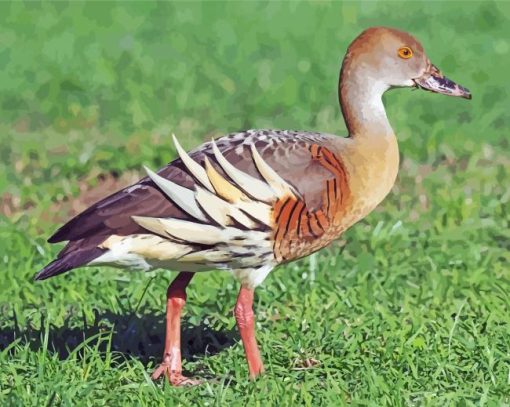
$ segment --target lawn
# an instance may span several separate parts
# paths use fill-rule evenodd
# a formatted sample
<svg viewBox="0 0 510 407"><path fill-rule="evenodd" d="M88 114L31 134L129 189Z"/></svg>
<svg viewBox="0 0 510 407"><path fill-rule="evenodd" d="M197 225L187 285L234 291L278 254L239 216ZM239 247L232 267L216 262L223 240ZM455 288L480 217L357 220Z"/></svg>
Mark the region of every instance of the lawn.
<svg viewBox="0 0 510 407"><path fill-rule="evenodd" d="M0 405L49 406L177 405L224 406L337 406L347 404L366 406L510 406L510 191L510 86L510 3L479 2L250 3L0 3L0 310ZM204 385L192 388L173 388L163 382L151 382L149 375L162 354L164 334L164 295L174 272L159 271L146 274L103 268L80 269L47 281L35 283L32 276L60 250L45 240L60 224L90 204L143 176L142 164L158 169L176 156L170 135L175 132L186 149L227 132L250 128L291 128L346 134L336 95L339 64L348 44L365 27L385 24L411 32L421 40L432 61L449 77L473 91L472 102L403 88L384 96L389 118L400 141L401 167L396 186L379 208L326 250L275 270L255 292L258 338L268 372L258 380L250 383L232 312L238 285L227 273L203 273L192 280L184 316L184 369L192 375L208 378Z"/></svg>

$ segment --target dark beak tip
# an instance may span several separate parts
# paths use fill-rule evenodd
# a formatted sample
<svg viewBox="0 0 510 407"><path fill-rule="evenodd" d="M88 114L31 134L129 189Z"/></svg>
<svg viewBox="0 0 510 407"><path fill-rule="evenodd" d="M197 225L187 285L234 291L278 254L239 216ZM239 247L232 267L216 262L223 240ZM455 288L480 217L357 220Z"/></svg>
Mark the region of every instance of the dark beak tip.
<svg viewBox="0 0 510 407"><path fill-rule="evenodd" d="M466 99L471 100L472 98L472 94L470 90L462 86L458 85L458 88L461 92L461 96Z"/></svg>
<svg viewBox="0 0 510 407"><path fill-rule="evenodd" d="M462 88L462 92L455 96L460 96L462 98L470 100L472 99L472 94L468 89L464 88Z"/></svg>

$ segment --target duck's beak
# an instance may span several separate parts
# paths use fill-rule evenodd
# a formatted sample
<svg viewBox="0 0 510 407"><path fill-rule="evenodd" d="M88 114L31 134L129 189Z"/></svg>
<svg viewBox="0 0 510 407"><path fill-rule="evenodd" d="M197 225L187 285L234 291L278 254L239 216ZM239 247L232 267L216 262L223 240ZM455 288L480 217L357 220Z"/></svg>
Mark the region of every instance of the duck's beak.
<svg viewBox="0 0 510 407"><path fill-rule="evenodd" d="M457 84L444 76L438 68L434 65L430 64L428 69L421 77L414 79L417 88L419 88L437 93L460 97L468 99L472 98L471 92L467 89Z"/></svg>

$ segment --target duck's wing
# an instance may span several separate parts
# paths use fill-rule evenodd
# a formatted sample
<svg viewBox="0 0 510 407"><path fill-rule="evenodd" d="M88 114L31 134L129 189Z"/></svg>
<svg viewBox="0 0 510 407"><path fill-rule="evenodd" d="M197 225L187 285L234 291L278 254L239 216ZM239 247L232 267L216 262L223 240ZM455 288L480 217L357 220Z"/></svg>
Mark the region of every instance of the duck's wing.
<svg viewBox="0 0 510 407"><path fill-rule="evenodd" d="M321 146L331 143L331 136L317 133L259 130L233 134L201 146L187 155L177 143L180 158L172 162L156 174L149 171L149 177L108 197L92 206L59 229L48 241L70 241L56 260L67 267L48 266L50 271L40 273L37 278L45 278L90 262L122 237L152 234L170 238L172 245L165 248L165 254L175 251L172 258L182 257L207 245L212 246L216 237L224 247L227 240L233 248L233 242L244 240L244 246L252 238L252 245L262 240L269 242L274 231L281 241L280 228L287 229L291 222L307 222L310 235L315 235L313 223L319 231L321 215L324 222L323 199L329 200L327 188L329 181L338 176L335 169L327 164L322 157ZM213 258L213 253L206 252L203 256ZM278 212L277 226L272 217ZM144 241L145 250L152 246ZM214 255L226 256L223 251Z"/></svg>
<svg viewBox="0 0 510 407"><path fill-rule="evenodd" d="M251 148L252 144L264 161L281 177L294 187L303 198L310 210L321 207L323 182L332 176L330 172L311 157L309 149L313 145L328 142L331 136L318 133L269 130L251 130L240 133L234 133L216 140L216 145L227 161L239 170L263 181L252 156ZM145 177L138 182L115 193L94 204L62 226L49 238L47 242L74 241L94 237L95 241L106 238L111 235L127 235L144 232L142 228L132 220L132 216L144 216L190 220L190 215L173 202L150 177ZM189 171L182 159L178 158L157 172L159 176L187 189L194 189L198 182ZM203 168L206 158L221 175L226 175L216 160L211 142L207 142L189 153L189 157Z"/></svg>

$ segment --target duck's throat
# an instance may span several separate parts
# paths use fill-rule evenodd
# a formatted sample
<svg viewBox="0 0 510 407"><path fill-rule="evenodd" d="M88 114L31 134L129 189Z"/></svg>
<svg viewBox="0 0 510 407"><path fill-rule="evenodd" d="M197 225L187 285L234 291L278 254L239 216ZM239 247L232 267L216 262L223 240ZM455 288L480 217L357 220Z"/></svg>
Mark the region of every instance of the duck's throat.
<svg viewBox="0 0 510 407"><path fill-rule="evenodd" d="M393 136L393 131L387 117L382 98L383 93L388 90L388 86L382 82L377 80L371 72L367 70L351 70L348 68L342 70L340 77L339 88L339 96L341 109L349 132L349 136L353 138L362 138L378 136Z"/></svg>

